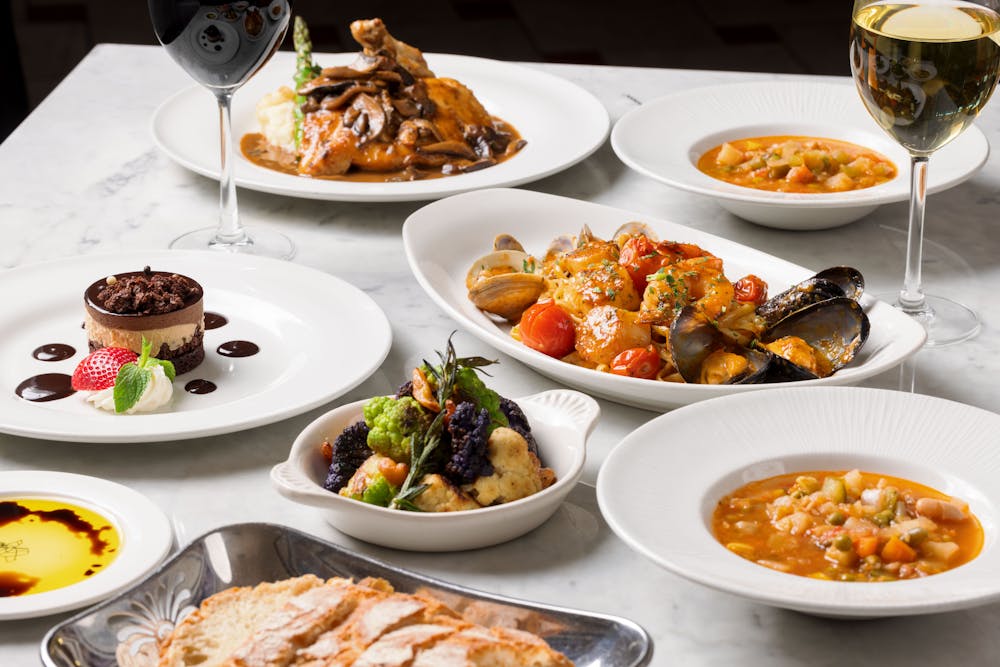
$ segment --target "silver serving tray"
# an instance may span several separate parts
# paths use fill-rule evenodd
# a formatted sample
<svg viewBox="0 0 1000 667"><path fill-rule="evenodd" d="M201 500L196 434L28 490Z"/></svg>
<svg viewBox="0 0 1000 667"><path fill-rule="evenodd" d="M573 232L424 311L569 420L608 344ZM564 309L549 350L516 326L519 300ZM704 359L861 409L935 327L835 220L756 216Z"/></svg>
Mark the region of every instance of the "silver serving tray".
<svg viewBox="0 0 1000 667"><path fill-rule="evenodd" d="M336 576L359 579L368 576L385 578L400 592L422 592L438 598L473 622L519 628L539 634L555 649L562 652L579 665L590 667L636 667L648 664L652 651L650 636L637 624L623 618L521 601L461 587L353 553L341 547L287 527L259 522L221 527L196 539L138 585L53 627L41 643L42 662L49 667L156 667L159 643L181 619L196 608L206 597L232 586L244 586L311 573L324 578Z"/></svg>

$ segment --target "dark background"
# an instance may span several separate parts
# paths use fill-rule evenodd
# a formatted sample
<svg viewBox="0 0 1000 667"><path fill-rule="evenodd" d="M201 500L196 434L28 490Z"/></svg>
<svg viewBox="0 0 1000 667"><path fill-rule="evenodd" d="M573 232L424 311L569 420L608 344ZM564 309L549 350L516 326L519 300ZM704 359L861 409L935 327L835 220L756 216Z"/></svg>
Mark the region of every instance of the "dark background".
<svg viewBox="0 0 1000 667"><path fill-rule="evenodd" d="M347 30L351 19L381 16L395 36L426 51L449 52L508 60L793 73L848 75L847 38L852 3L847 0L603 0L377 0L354 2L339 0L294 0L293 9L308 19L316 51L353 51L356 47ZM156 44L144 0L0 0L0 141L62 80L93 46L101 42Z"/></svg>

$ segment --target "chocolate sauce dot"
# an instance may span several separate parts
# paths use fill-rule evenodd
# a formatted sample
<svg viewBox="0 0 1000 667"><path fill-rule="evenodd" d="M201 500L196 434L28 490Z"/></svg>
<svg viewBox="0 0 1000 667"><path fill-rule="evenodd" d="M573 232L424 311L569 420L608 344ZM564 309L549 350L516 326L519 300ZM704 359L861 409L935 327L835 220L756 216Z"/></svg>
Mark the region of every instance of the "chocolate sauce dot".
<svg viewBox="0 0 1000 667"><path fill-rule="evenodd" d="M50 362L59 361L71 358L77 351L71 346L59 343L41 345L32 352L32 356L37 360Z"/></svg>
<svg viewBox="0 0 1000 667"><path fill-rule="evenodd" d="M220 328L228 323L228 319L224 316L218 313L206 311L204 314L204 322L205 330L210 330Z"/></svg>
<svg viewBox="0 0 1000 667"><path fill-rule="evenodd" d="M225 342L217 348L218 354L228 357L246 357L254 355L258 353L260 348L254 342L239 340Z"/></svg>
<svg viewBox="0 0 1000 667"><path fill-rule="evenodd" d="M184 387L185 391L194 394L206 394L215 391L217 387L213 382L202 379L196 379L186 383Z"/></svg>
<svg viewBox="0 0 1000 667"><path fill-rule="evenodd" d="M71 375L56 373L48 373L30 377L19 384L15 391L18 396L26 400L36 402L45 402L65 398L76 392L71 385Z"/></svg>

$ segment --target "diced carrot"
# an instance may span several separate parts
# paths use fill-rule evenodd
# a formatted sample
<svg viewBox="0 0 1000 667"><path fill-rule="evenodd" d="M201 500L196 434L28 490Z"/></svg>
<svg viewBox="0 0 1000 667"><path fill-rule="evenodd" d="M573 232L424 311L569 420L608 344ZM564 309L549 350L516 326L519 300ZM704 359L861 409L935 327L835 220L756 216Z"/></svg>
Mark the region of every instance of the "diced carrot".
<svg viewBox="0 0 1000 667"><path fill-rule="evenodd" d="M884 561L893 562L913 562L916 558L916 551L897 537L893 536L882 549L881 556Z"/></svg>
<svg viewBox="0 0 1000 667"><path fill-rule="evenodd" d="M862 558L873 554L877 551L878 543L878 538L875 536L863 536L854 539L854 549L858 556Z"/></svg>
<svg viewBox="0 0 1000 667"><path fill-rule="evenodd" d="M794 183L809 183L815 180L816 177L808 167L803 165L794 167L787 172L786 181Z"/></svg>

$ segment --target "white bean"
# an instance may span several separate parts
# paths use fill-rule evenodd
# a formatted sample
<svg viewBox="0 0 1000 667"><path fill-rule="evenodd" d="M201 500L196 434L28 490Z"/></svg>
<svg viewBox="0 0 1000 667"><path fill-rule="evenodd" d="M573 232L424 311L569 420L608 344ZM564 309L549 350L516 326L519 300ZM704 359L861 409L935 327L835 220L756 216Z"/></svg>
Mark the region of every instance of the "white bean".
<svg viewBox="0 0 1000 667"><path fill-rule="evenodd" d="M916 510L919 515L935 520L944 521L960 521L968 518L968 514L961 507L956 504L938 499L925 497L917 500L916 505Z"/></svg>

